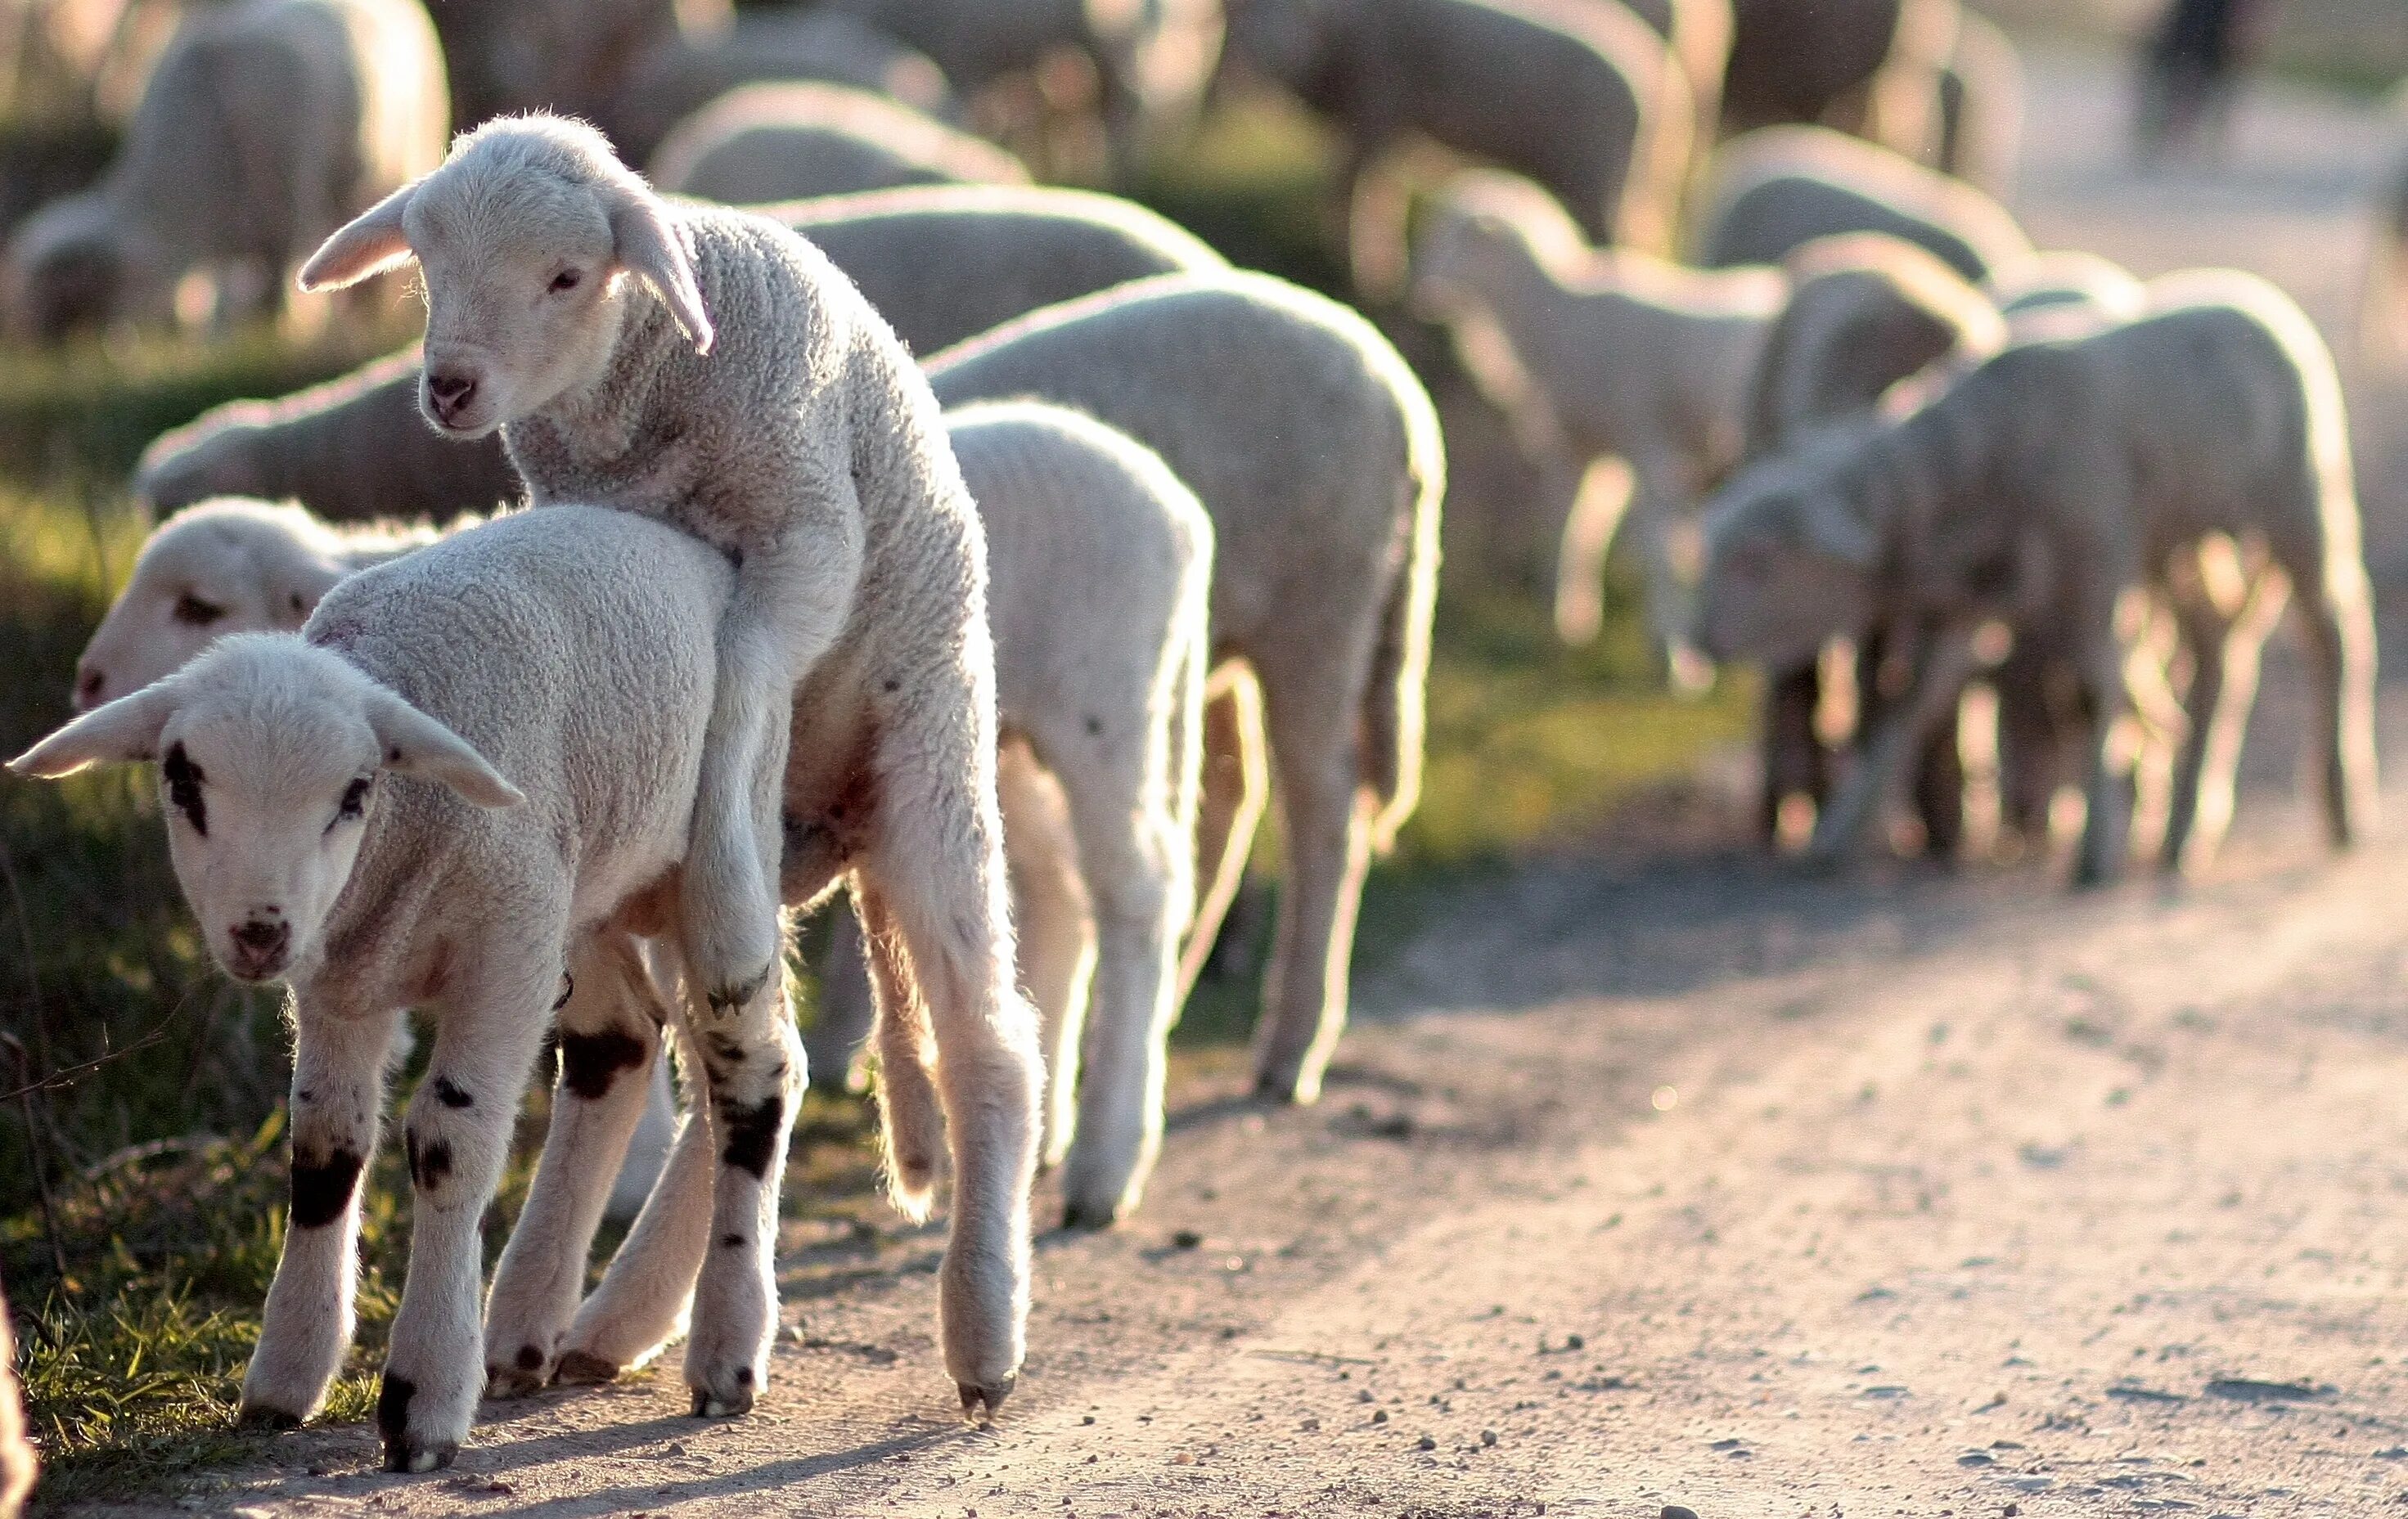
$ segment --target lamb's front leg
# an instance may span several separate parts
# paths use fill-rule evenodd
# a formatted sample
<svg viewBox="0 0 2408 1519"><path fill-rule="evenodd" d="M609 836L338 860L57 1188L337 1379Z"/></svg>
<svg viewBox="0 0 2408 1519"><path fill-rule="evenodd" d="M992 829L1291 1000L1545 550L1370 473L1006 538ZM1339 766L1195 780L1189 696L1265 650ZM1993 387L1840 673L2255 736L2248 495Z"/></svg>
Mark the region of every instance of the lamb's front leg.
<svg viewBox="0 0 2408 1519"><path fill-rule="evenodd" d="M388 1471L424 1471L450 1465L467 1431L484 1379L480 1325L482 1266L481 1223L508 1156L512 1125L557 993L564 943L555 929L534 954L509 955L505 965L467 953L469 983L443 1008L428 1071L409 1104L404 1128L414 1194L408 1276L393 1332L377 1411Z"/></svg>
<svg viewBox="0 0 2408 1519"><path fill-rule="evenodd" d="M382 1103L383 1069L399 1016L397 1011L364 1018L329 1016L305 996L296 996L296 1051L292 1093L291 1203L282 1252L266 1302L259 1342L245 1375L240 1402L242 1423L275 1427L294 1426L319 1411L353 1333L360 1180L373 1154Z"/></svg>
<svg viewBox="0 0 2408 1519"><path fill-rule="evenodd" d="M833 488L842 496L800 513L782 539L747 556L719 628L714 706L708 723L681 899L683 947L690 970L709 1005L724 1009L742 1008L776 977L780 946L778 871L781 836L776 795L764 806L755 777L781 769L794 692L836 640L850 617L862 555L861 512L849 480Z"/></svg>
<svg viewBox="0 0 2408 1519"><path fill-rule="evenodd" d="M1923 754L1928 736L1956 711L1966 686L1978 666L1972 629L1948 625L1934 631L1920 652L1914 684L1907 699L1877 719L1859 761L1819 820L1806 857L1811 865L1827 868L1842 862L1880 821L1885 803L1898 793L1911 765Z"/></svg>

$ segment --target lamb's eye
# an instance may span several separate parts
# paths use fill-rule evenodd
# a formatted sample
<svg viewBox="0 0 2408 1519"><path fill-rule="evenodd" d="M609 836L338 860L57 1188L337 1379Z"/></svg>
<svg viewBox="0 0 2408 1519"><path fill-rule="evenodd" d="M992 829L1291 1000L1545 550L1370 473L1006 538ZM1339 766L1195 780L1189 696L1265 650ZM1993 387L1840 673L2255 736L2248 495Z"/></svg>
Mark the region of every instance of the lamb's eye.
<svg viewBox="0 0 2408 1519"><path fill-rule="evenodd" d="M366 803L372 786L373 777L359 777L350 782L341 797L336 821L339 822L361 819L364 815Z"/></svg>
<svg viewBox="0 0 2408 1519"><path fill-rule="evenodd" d="M179 596L173 609L173 615L178 621L193 626L205 627L213 623L225 615L224 608L204 600L188 591Z"/></svg>
<svg viewBox="0 0 2408 1519"><path fill-rule="evenodd" d="M550 290L554 293L564 293L576 289L582 279L582 271L573 268L562 270L554 276L550 283Z"/></svg>

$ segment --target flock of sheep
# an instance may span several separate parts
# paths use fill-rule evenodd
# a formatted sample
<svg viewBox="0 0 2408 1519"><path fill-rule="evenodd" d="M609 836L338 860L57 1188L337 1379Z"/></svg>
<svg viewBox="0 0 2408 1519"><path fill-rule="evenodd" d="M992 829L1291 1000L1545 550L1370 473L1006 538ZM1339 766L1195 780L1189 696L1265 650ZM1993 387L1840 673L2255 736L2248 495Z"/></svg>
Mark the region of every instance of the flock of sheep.
<svg viewBox="0 0 2408 1519"><path fill-rule="evenodd" d="M1024 1355L1034 1176L1057 1167L1069 1225L1107 1225L1137 1207L1162 1140L1166 1039L1229 904L1275 781L1285 873L1254 1060L1263 1095L1311 1101L1340 1034L1362 876L1415 806L1446 454L1430 398L1380 330L1352 308L1226 261L1163 218L1113 196L1035 186L1022 160L964 128L972 99L1055 114L1059 55L1082 65L1115 177L1190 128L1216 65L1283 87L1337 128L1356 279L1440 325L1565 502L1557 622L1593 634L1607 547L1624 537L1643 566L1649 627L1679 681L1742 661L1766 671L1764 828L1837 860L1911 796L1932 848L1953 848L1966 817L1956 723L1969 685L1996 692L2003 824L2039 839L2064 783L2087 800L2079 879L2113 877L2157 776L2152 842L2196 863L2222 833L2260 642L2288 604L2306 637L2329 833L2346 843L2372 806L2372 634L2338 380L2306 320L2274 289L2227 272L2142 283L2096 258L2037 253L1996 200L2018 115L2012 50L1948 0L852 0L735 15L644 1L230 0L190 9L100 183L32 217L7 250L7 320L25 337L328 299L413 264L427 314L421 346L297 396L221 407L151 446L135 488L163 522L78 668L77 718L11 764L29 776L156 760L175 869L214 957L237 979L290 984L296 1029L290 1224L242 1400L246 1419L290 1426L316 1413L351 1340L359 1192L405 1008L437 1030L402 1127L415 1196L409 1264L377 1415L393 1469L448 1464L480 1397L611 1379L684 1328L695 1412L744 1412L768 1375L780 1177L800 1090L874 1051L889 1195L916 1219L952 1171L940 1344L966 1412L1001 1404ZM556 1035L561 1074L538 1177L487 1294L478 1236L538 1047ZM853 908L806 1061L781 967L789 921L845 888ZM668 1046L692 1111L632 1174L642 1209L598 1289L582 1293L587 1254L638 1125L665 1124ZM1489 161L1434 185L1406 247L1407 138Z"/></svg>

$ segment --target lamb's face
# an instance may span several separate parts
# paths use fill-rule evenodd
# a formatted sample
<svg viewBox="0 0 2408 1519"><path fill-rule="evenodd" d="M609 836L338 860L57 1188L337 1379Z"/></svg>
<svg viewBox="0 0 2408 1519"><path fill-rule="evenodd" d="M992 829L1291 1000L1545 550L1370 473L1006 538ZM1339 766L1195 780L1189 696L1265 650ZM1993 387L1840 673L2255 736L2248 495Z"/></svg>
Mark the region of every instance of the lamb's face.
<svg viewBox="0 0 2408 1519"><path fill-rule="evenodd" d="M543 408L565 393L599 377L619 329L622 280L611 221L592 191L553 181L511 184L500 190L437 176L409 207L407 222L422 268L428 314L419 403L428 421L446 436L473 439Z"/></svg>
<svg viewBox="0 0 2408 1519"><path fill-rule="evenodd" d="M1432 217L1412 252L1411 300L1416 314L1428 321L1452 322L1462 320L1477 311L1477 269L1484 242L1498 234L1494 218L1466 207L1442 206Z"/></svg>
<svg viewBox="0 0 2408 1519"><path fill-rule="evenodd" d="M179 670L217 638L232 633L298 628L314 608L321 591L280 562L302 552L291 544L261 543L246 521L206 516L169 523L147 543L126 585L79 660L73 700L77 711L88 711Z"/></svg>
<svg viewBox="0 0 2408 1519"><path fill-rule="evenodd" d="M1708 657L1719 661L1747 658L1776 669L1810 663L1827 641L1860 632L1870 619L1875 590L1869 553L1847 537L1850 506L1815 482L1765 478L1760 474L1742 477L1710 510L1695 629L1696 642Z"/></svg>
<svg viewBox="0 0 2408 1519"><path fill-rule="evenodd" d="M139 279L140 238L135 228L114 223L96 201L76 196L37 212L13 241L8 251L8 323L15 337L40 344L56 344L78 331L101 327L120 319L147 314L131 309Z"/></svg>

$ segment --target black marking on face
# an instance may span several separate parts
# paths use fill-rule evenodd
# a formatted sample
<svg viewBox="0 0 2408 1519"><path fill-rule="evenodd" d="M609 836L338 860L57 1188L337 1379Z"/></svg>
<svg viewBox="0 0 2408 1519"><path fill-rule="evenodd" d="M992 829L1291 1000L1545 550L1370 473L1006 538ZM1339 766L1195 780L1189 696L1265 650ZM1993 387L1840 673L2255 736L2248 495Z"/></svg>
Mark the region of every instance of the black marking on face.
<svg viewBox="0 0 2408 1519"><path fill-rule="evenodd" d="M534 1371L541 1368L544 1358L542 1352L536 1346L531 1344L521 1347L516 1355L515 1364L520 1370Z"/></svg>
<svg viewBox="0 0 2408 1519"><path fill-rule="evenodd" d="M201 789L207 778L202 768L191 762L183 745L179 742L171 747L163 762L162 774L166 782L170 803L185 814L194 832L207 837L207 811Z"/></svg>
<svg viewBox="0 0 2408 1519"><path fill-rule="evenodd" d="M589 1033L566 1032L560 1037L561 1082L573 1095L584 1100L598 1101L609 1093L620 1071L647 1065L652 1052L644 1039L616 1028Z"/></svg>
<svg viewBox="0 0 2408 1519"><path fill-rule="evenodd" d="M456 1110L466 1110L475 1105L473 1096L447 1077L438 1076L434 1079L433 1089L437 1097L444 1106Z"/></svg>
<svg viewBox="0 0 2408 1519"><path fill-rule="evenodd" d="M724 1247L732 1249L742 1248L747 1242L747 1237L739 1233L729 1233L723 1238L722 1242Z"/></svg>
<svg viewBox="0 0 2408 1519"><path fill-rule="evenodd" d="M740 1367L734 1371L734 1379L738 1386L751 1386L755 1379L752 1369L748 1367Z"/></svg>
<svg viewBox="0 0 2408 1519"><path fill-rule="evenodd" d="M765 1180L781 1137L785 1110L782 1096L773 1095L752 1106L724 1100L718 1104L718 1115L726 1139L722 1156L724 1164L744 1170L757 1180Z"/></svg>
<svg viewBox="0 0 2408 1519"><path fill-rule="evenodd" d="M407 1433L408 1411L417 1391L414 1382L388 1371L382 1375L377 1412L377 1424L390 1452L401 1446Z"/></svg>
<svg viewBox="0 0 2408 1519"><path fill-rule="evenodd" d="M423 1141L414 1131L405 1134L409 1171L414 1185L423 1191L432 1191L448 1178L452 1168L453 1157L450 1142L440 1139Z"/></svg>
<svg viewBox="0 0 2408 1519"><path fill-rule="evenodd" d="M320 1160L296 1153L292 1163L290 1221L293 1226L309 1228L328 1226L341 1218L350 1202L363 1165L363 1156L347 1149L336 1148Z"/></svg>
<svg viewBox="0 0 2408 1519"><path fill-rule="evenodd" d="M225 614L227 609L208 601L188 591L179 596L173 609L173 615L178 621L195 627L206 627L221 620Z"/></svg>

